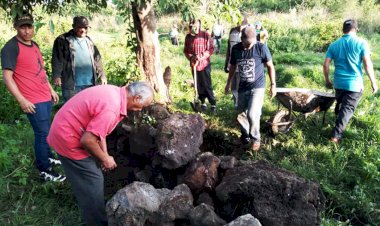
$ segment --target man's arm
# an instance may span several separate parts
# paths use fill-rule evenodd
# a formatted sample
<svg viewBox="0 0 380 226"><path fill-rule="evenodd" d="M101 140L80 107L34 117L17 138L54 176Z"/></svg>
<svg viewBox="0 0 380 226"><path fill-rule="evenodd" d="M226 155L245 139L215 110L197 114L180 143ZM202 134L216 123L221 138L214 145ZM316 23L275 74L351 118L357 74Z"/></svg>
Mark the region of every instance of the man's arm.
<svg viewBox="0 0 380 226"><path fill-rule="evenodd" d="M331 62L331 59L330 58L326 58L323 65L323 70L325 81L325 86L330 89L334 88L333 87L331 82L329 78L329 66Z"/></svg>
<svg viewBox="0 0 380 226"><path fill-rule="evenodd" d="M205 33L206 38L205 36L207 44L206 49L202 54L202 56L197 60L203 60L207 59L212 55L214 51L214 47L213 40L210 35L206 34Z"/></svg>
<svg viewBox="0 0 380 226"><path fill-rule="evenodd" d="M367 55L363 57L364 68L370 80L373 92L374 93L376 93L378 90L377 82L376 81L374 71L373 64L371 59L369 55Z"/></svg>
<svg viewBox="0 0 380 226"><path fill-rule="evenodd" d="M59 97L57 93L55 91L51 85L49 81L48 83L52 98L54 104L57 104L59 101Z"/></svg>
<svg viewBox="0 0 380 226"><path fill-rule="evenodd" d="M57 37L54 42L53 46L51 63L52 65L52 73L53 81L54 85L61 86L62 84L61 77L63 65L63 54L60 50L62 43L60 43L60 37Z"/></svg>
<svg viewBox="0 0 380 226"><path fill-rule="evenodd" d="M103 85L106 85L107 83L107 78L104 72L101 56L99 51L97 47L94 44L94 58L97 77L99 79L100 77L101 83L99 84Z"/></svg>
<svg viewBox="0 0 380 226"><path fill-rule="evenodd" d="M80 140L80 142L84 149L88 151L91 155L100 161L102 170L111 170L117 167L117 165L112 156L108 155L107 151L106 150L106 145L105 140L99 142L99 138L90 132L84 132Z"/></svg>
<svg viewBox="0 0 380 226"><path fill-rule="evenodd" d="M191 61L193 56L193 53L190 46L191 46L190 40L189 40L190 38L188 34L185 38L184 49L184 54L189 61Z"/></svg>
<svg viewBox="0 0 380 226"><path fill-rule="evenodd" d="M276 81L275 70L274 65L272 60L269 61L265 63L267 67L270 80L271 83L269 92L271 97L274 98L272 97L276 96Z"/></svg>
<svg viewBox="0 0 380 226"><path fill-rule="evenodd" d="M229 69L229 73L227 81L225 88L225 94L228 94L230 92L231 88L231 82L233 78L235 75L236 65L232 64L231 64Z"/></svg>
<svg viewBox="0 0 380 226"><path fill-rule="evenodd" d="M227 42L228 45L227 48L225 61L224 70L227 73L229 73L229 68L228 68L230 57L230 48L231 48L230 44L231 46L230 41L230 37ZM231 28L230 35L232 31L232 30Z"/></svg>
<svg viewBox="0 0 380 226"><path fill-rule="evenodd" d="M23 111L26 113L30 113L31 114L35 113L35 105L25 98L21 93L13 77L13 71L11 70L4 69L3 72L3 79L6 86L10 93L15 97Z"/></svg>

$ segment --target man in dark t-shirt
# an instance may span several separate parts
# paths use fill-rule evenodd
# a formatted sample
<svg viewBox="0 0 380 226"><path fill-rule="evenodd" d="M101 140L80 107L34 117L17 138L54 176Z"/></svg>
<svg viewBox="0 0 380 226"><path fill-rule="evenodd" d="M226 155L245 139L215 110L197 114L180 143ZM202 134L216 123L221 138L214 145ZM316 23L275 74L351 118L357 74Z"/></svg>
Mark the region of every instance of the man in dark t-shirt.
<svg viewBox="0 0 380 226"><path fill-rule="evenodd" d="M242 142L247 144L252 141L252 148L254 151L258 151L260 147L260 123L261 111L264 99L266 81L264 71L264 64L267 68L271 84L269 92L273 98L276 94L275 71L270 51L267 46L256 41L256 33L253 25L249 25L242 30L241 38L241 42L235 45L232 49L231 54L229 75L225 89L225 93L228 94L231 88L231 82L234 76L239 76L240 80L238 91L238 120L241 125L241 138Z"/></svg>

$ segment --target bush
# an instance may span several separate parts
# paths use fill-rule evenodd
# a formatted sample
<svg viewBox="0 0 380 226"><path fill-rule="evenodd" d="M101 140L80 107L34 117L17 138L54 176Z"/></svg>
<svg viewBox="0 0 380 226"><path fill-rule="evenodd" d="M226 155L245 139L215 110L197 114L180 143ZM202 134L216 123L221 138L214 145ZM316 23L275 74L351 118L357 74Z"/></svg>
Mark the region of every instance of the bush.
<svg viewBox="0 0 380 226"><path fill-rule="evenodd" d="M308 27L292 27L287 24L280 24L277 22L268 22L264 24L266 24L266 28L271 36L268 41L268 45L273 52L287 52L289 53L297 51L315 51L322 52L326 51L329 44L337 39L342 34L340 26L341 26L337 21L333 21L323 22L319 21L312 24Z"/></svg>
<svg viewBox="0 0 380 226"><path fill-rule="evenodd" d="M24 114L19 106L19 105L15 98L10 94L1 78L0 91L0 100L1 104L0 113L0 122L3 123L13 123L17 120Z"/></svg>

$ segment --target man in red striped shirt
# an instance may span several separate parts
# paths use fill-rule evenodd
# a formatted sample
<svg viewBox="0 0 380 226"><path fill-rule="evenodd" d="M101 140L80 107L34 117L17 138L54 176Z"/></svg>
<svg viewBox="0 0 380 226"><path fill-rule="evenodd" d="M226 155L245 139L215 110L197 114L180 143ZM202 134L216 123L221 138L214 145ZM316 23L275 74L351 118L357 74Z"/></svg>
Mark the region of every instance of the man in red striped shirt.
<svg viewBox="0 0 380 226"><path fill-rule="evenodd" d="M205 102L206 97L211 105L211 111L214 112L216 111L216 101L213 90L212 86L210 57L214 51L213 41L210 35L205 32L206 31L201 31L201 21L199 19L190 21L190 33L186 35L185 40L184 53L187 58L190 62L191 68L196 67L197 83L197 87L202 110L205 111L207 107Z"/></svg>

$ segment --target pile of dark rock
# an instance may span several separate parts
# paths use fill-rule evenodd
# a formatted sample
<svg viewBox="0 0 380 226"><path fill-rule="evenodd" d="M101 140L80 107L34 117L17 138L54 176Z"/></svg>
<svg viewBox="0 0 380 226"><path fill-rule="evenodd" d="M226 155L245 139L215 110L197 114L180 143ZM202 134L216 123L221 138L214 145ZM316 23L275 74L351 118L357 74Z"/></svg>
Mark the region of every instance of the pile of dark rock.
<svg viewBox="0 0 380 226"><path fill-rule="evenodd" d="M131 225L142 226L154 225L163 226L186 225L202 226L225 225L233 226L238 225L263 225L274 226L278 225L307 226L320 225L320 215L324 206L325 200L318 183L304 179L291 172L276 167L265 161L243 161L231 156L217 156L210 152L201 152L200 147L203 142L203 134L205 130L205 120L198 114L170 114L163 106L155 105L140 113L130 114L127 120L107 139L110 154L114 156L118 165L116 170L105 175L105 185L107 193L113 195L107 203L106 209L110 225Z"/></svg>

